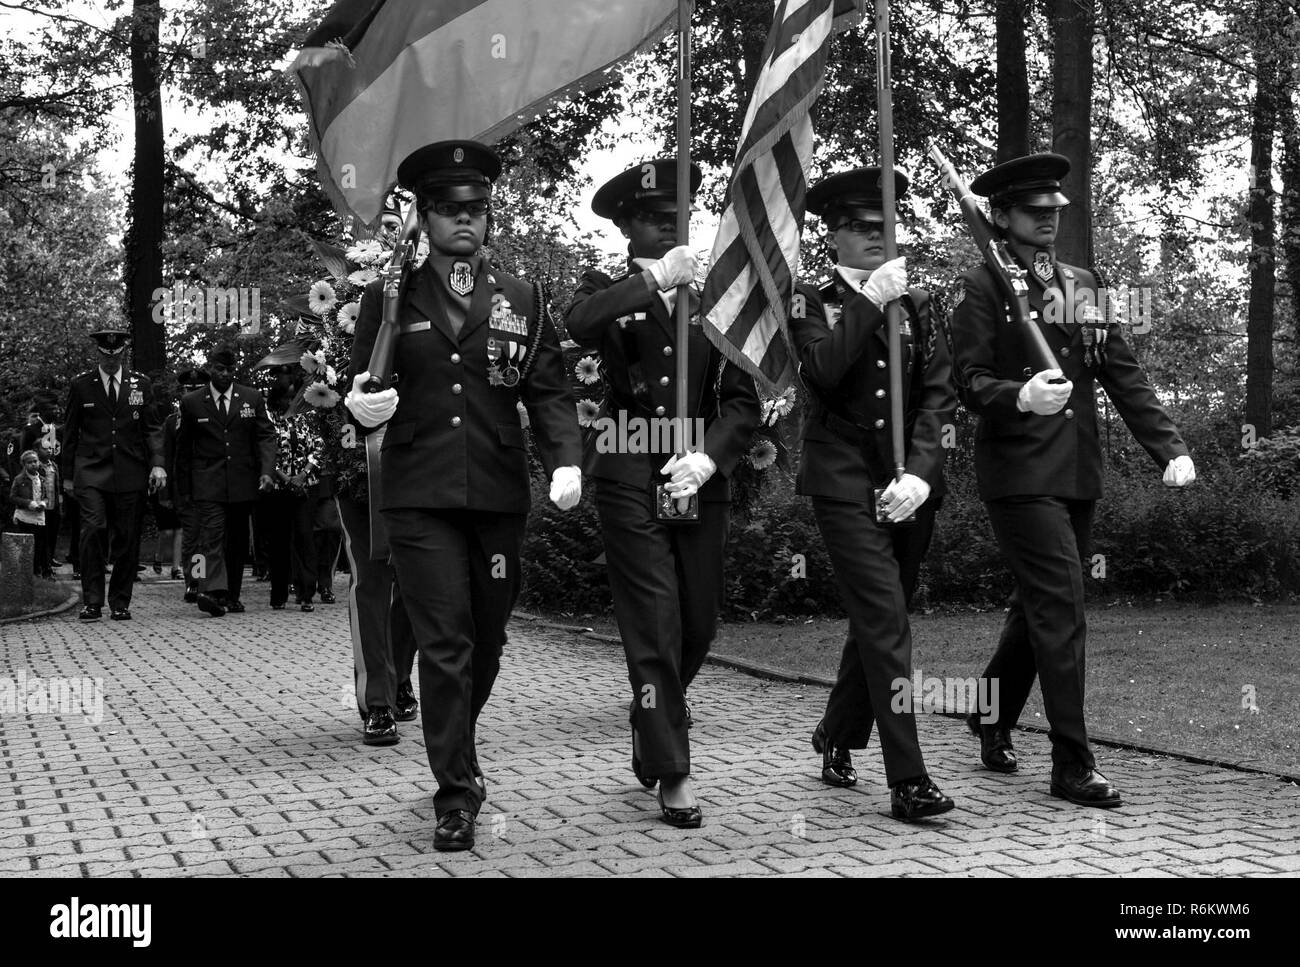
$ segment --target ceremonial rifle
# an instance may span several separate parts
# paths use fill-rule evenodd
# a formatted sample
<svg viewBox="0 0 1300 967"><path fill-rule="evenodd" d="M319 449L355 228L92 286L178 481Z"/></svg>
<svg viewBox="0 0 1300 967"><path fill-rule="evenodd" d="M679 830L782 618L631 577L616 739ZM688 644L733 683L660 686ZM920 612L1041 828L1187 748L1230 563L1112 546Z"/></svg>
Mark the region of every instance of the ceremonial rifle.
<svg viewBox="0 0 1300 967"><path fill-rule="evenodd" d="M381 321L367 367L370 377L363 387L365 392L377 392L390 388L395 351L400 331L399 317L401 304L409 283L420 232L418 204L413 200L408 209L390 260L381 271L383 299ZM382 480L380 462L381 450L386 428L384 423L366 436L366 461L369 502L370 542L370 560L385 560L388 555L388 541L380 510L382 494Z"/></svg>
<svg viewBox="0 0 1300 967"><path fill-rule="evenodd" d="M980 210L973 194L950 162L936 145L931 145L927 153L940 169L944 182L955 195L972 237L1009 305L1013 320L1028 337L1032 356L1040 371L1049 369L1060 370L1060 365L1043 334L1031 317L1027 271L1012 259L1005 241L996 232Z"/></svg>

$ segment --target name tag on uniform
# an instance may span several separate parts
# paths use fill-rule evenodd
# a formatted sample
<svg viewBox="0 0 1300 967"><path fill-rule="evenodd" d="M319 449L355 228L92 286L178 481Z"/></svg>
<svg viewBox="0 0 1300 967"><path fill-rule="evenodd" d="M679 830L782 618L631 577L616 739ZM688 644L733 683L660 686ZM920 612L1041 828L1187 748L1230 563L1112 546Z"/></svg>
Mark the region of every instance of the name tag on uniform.
<svg viewBox="0 0 1300 967"><path fill-rule="evenodd" d="M93 408L96 404L93 402L82 403L83 408Z"/></svg>
<svg viewBox="0 0 1300 967"><path fill-rule="evenodd" d="M198 418L196 423L206 423L210 421L210 418Z"/></svg>
<svg viewBox="0 0 1300 967"><path fill-rule="evenodd" d="M425 320L423 321L409 324L401 327L401 333L406 334L419 332L431 329L431 321Z"/></svg>

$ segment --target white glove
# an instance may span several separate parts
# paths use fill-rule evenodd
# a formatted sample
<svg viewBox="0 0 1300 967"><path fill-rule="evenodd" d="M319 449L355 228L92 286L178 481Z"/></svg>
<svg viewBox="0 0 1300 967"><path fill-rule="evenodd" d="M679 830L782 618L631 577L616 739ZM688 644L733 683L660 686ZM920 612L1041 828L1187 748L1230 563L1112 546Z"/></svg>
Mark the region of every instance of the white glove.
<svg viewBox="0 0 1300 967"><path fill-rule="evenodd" d="M360 424L367 428L376 427L388 421L394 414L398 405L398 396L396 390L391 388L375 393L366 393L362 387L371 378L369 372L362 372L354 378L353 385L344 400L345 405Z"/></svg>
<svg viewBox="0 0 1300 967"><path fill-rule="evenodd" d="M669 290L680 285L693 283L698 270L698 260L688 246L680 245L671 249L661 258L651 264L648 268L660 290Z"/></svg>
<svg viewBox="0 0 1300 967"><path fill-rule="evenodd" d="M1196 478L1194 465L1191 457L1187 455L1181 455L1174 458L1168 463L1163 476L1163 482L1166 486L1179 488L1184 487L1193 482Z"/></svg>
<svg viewBox="0 0 1300 967"><path fill-rule="evenodd" d="M696 493L711 477L717 470L716 463L703 451L695 451L680 457L675 455L661 469L661 473L672 474L665 488L673 498L686 498Z"/></svg>
<svg viewBox="0 0 1300 967"><path fill-rule="evenodd" d="M892 522L897 522L908 517L924 504L931 492L931 487L923 478L905 472L900 479L892 480L881 496L881 503L888 513L888 519Z"/></svg>
<svg viewBox="0 0 1300 967"><path fill-rule="evenodd" d="M873 271L861 288L862 293L872 302L883 310L886 305L906 294L907 284L905 260L902 256L885 262Z"/></svg>
<svg viewBox="0 0 1300 967"><path fill-rule="evenodd" d="M1032 412L1041 416L1048 416L1056 414L1067 404L1072 390L1072 382L1051 383L1050 380L1062 377L1062 371L1055 369L1040 371L1022 386L1017 398L1017 408L1022 412Z"/></svg>
<svg viewBox="0 0 1300 967"><path fill-rule="evenodd" d="M562 511L568 511L578 504L581 497L581 469L575 466L556 467L552 475L549 499Z"/></svg>

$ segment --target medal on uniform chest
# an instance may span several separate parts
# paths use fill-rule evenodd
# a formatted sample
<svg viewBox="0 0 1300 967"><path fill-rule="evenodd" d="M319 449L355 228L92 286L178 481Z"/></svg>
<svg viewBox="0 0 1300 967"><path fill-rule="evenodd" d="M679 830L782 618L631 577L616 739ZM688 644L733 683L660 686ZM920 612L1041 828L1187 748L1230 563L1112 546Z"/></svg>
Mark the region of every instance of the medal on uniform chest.
<svg viewBox="0 0 1300 967"><path fill-rule="evenodd" d="M1037 278L1045 285L1053 280L1055 273L1055 267L1048 252L1039 251L1034 254L1031 268Z"/></svg>
<svg viewBox="0 0 1300 967"><path fill-rule="evenodd" d="M522 375L519 367L526 352L527 319L513 312L511 304L502 292L492 296L493 306L489 322L491 333L488 338L489 380L490 385L512 388L518 385ZM522 337L517 341L514 336Z"/></svg>
<svg viewBox="0 0 1300 967"><path fill-rule="evenodd" d="M448 277L448 283L451 290L459 296L464 296L470 293L474 286L472 267L469 262L458 260L453 262Z"/></svg>

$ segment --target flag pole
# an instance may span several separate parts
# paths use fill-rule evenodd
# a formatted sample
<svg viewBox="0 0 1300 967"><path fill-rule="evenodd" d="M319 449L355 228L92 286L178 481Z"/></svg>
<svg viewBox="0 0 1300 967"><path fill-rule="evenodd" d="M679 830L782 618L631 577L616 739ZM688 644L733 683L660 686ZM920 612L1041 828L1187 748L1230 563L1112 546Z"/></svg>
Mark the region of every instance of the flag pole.
<svg viewBox="0 0 1300 967"><path fill-rule="evenodd" d="M693 13L693 0L678 0L678 78L677 133L677 245L688 245L691 208L690 180L691 78L691 24ZM688 390L688 353L690 309L688 284L678 286L676 302L676 328L675 405L677 421L677 454L684 457L690 435L687 428ZM697 446L703 441L695 441Z"/></svg>
<svg viewBox="0 0 1300 967"><path fill-rule="evenodd" d="M879 140L882 204L884 225L883 238L884 256L887 261L897 257L893 119L892 114L892 84L890 62L890 22L888 0L875 0L876 19ZM897 299L886 305L887 340L890 387L892 446L895 480L901 479L905 472L905 462L900 316L901 307Z"/></svg>

